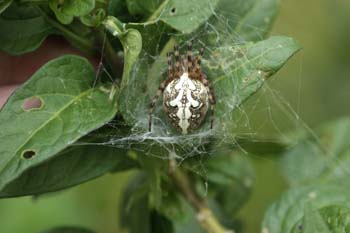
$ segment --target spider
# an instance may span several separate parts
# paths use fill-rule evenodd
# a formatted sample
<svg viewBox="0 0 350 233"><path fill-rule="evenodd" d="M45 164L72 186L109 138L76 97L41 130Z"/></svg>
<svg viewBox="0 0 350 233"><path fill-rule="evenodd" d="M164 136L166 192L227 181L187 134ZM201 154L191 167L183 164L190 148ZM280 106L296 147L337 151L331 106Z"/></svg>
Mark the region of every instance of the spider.
<svg viewBox="0 0 350 233"><path fill-rule="evenodd" d="M172 58L170 53L167 53L167 62L168 64L167 79L161 83L157 92L150 104L149 111L149 131L151 131L152 123L152 115L157 101L161 94L163 94L163 104L164 110L171 123L177 130L183 134L185 134L199 128L205 117L208 111L209 102L211 109L211 123L210 127L212 130L214 117L214 106L216 102L213 89L211 84L204 73L201 70L201 61L204 49L201 48L197 57L193 59L192 54L192 42L188 42L187 59L182 54L180 58L179 49L177 45L174 46L175 66L172 63Z"/></svg>

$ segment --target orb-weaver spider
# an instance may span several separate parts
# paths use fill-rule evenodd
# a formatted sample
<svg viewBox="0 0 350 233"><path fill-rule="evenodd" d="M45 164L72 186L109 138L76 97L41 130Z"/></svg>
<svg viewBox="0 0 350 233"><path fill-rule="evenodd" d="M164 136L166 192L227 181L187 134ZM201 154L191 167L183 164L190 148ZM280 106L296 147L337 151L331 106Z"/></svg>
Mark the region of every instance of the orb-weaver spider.
<svg viewBox="0 0 350 233"><path fill-rule="evenodd" d="M159 97L163 92L163 106L166 114L175 128L183 134L186 134L195 129L199 128L208 110L209 102L211 107L211 130L213 126L215 98L214 92L211 84L201 69L201 61L204 49L201 48L197 57L193 59L192 56L192 43L188 42L187 59L185 59L184 55L180 55L178 46L174 46L175 66L173 64L171 54L167 52L168 73L167 71L168 78L161 83L157 92L150 104L149 113L149 129L151 132L152 122L152 116L155 105Z"/></svg>

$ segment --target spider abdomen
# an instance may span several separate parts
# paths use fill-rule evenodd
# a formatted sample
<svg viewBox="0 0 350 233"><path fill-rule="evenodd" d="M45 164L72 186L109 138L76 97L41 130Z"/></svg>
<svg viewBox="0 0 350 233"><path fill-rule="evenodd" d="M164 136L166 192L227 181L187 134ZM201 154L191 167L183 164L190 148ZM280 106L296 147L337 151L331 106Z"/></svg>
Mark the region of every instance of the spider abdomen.
<svg viewBox="0 0 350 233"><path fill-rule="evenodd" d="M164 109L173 126L184 135L191 131L200 127L201 124L206 115L208 108L209 90L202 82L196 79L191 79L186 71L185 73L182 74L180 78L172 80L165 88L163 95L163 103Z"/></svg>

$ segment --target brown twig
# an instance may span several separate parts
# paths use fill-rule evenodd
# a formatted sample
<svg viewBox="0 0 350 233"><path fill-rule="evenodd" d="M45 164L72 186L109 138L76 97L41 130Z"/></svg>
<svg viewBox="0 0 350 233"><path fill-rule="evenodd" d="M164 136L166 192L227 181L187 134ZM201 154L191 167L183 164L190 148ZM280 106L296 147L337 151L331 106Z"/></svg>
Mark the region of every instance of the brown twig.
<svg viewBox="0 0 350 233"><path fill-rule="evenodd" d="M196 212L196 217L199 223L204 230L209 233L233 233L233 231L229 230L222 226L215 216L212 211L208 206L205 200L201 197L198 194L193 187L193 184L191 184L190 180L186 173L181 170L181 168L174 166L175 160L170 161L170 170L169 175L183 196L186 200L193 208Z"/></svg>

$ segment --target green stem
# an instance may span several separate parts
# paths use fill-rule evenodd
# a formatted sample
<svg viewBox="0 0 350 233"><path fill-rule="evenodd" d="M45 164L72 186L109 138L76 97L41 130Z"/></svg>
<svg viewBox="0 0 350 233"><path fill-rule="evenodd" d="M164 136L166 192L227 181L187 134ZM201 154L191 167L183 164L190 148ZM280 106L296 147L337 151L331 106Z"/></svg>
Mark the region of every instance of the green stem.
<svg viewBox="0 0 350 233"><path fill-rule="evenodd" d="M172 179L174 183L178 188L181 193L186 200L193 208L196 212L196 216L199 223L204 230L209 233L233 233L233 231L229 230L222 226L215 216L212 211L208 206L205 200L198 195L195 190L193 185L185 172L183 172L180 168L175 166L171 166L169 175ZM170 164L174 164L174 161Z"/></svg>
<svg viewBox="0 0 350 233"><path fill-rule="evenodd" d="M94 41L81 37L70 30L66 27L50 17L44 10L39 7L38 8L41 13L50 24L55 28L60 31L67 40L84 52L89 55L95 55L100 52L101 56L105 55L105 59L111 69L112 73L114 79L121 76L122 70L122 65L121 60L115 51L108 38L105 34L104 28L102 27L96 29L95 33L97 41ZM102 48L101 51L98 50L98 48Z"/></svg>
<svg viewBox="0 0 350 233"><path fill-rule="evenodd" d="M109 39L105 32L104 27L100 27L97 31L97 37L102 45L103 50L102 53L105 53L105 59L107 63L108 63L113 75L114 79L114 80L119 77L120 78L122 74L123 67L122 60L118 55L111 44Z"/></svg>
<svg viewBox="0 0 350 233"><path fill-rule="evenodd" d="M89 40L79 36L73 32L50 17L41 7L37 7L37 8L44 17L49 24L58 30L62 33L64 37L74 45L75 45L85 52L90 55L95 54L97 50L96 49L93 41Z"/></svg>

